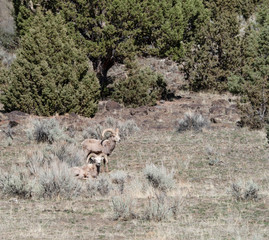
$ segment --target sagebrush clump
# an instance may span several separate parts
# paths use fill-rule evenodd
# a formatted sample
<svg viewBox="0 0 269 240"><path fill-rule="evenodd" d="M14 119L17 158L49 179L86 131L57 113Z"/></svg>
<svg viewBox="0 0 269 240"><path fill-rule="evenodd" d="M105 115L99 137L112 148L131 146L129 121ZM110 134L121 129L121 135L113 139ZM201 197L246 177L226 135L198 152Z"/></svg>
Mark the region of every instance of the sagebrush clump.
<svg viewBox="0 0 269 240"><path fill-rule="evenodd" d="M124 192L125 184L127 180L128 175L127 174L127 173L121 170L119 170L114 172L110 175L112 183L114 183L118 185L120 193L122 194Z"/></svg>
<svg viewBox="0 0 269 240"><path fill-rule="evenodd" d="M200 114L195 113L191 112L186 112L183 118L183 119L178 120L177 129L178 132L181 132L189 130L200 131L204 128L209 126L209 121Z"/></svg>
<svg viewBox="0 0 269 240"><path fill-rule="evenodd" d="M153 164L149 164L151 165L146 165L146 166L143 172L144 172L144 175L150 184L156 189L158 189L162 191L166 191L170 190L175 186L175 182L173 178L174 176L173 172L169 172L164 166L157 166Z"/></svg>
<svg viewBox="0 0 269 240"><path fill-rule="evenodd" d="M259 188L257 184L252 181L250 181L245 184L239 183L233 183L231 186L231 193L234 198L238 201L257 200L258 198L258 194Z"/></svg>
<svg viewBox="0 0 269 240"><path fill-rule="evenodd" d="M25 170L25 169L15 167L9 172L0 171L0 190L6 195L17 196L25 198L29 198L32 197L34 189L35 181L30 179Z"/></svg>
<svg viewBox="0 0 269 240"><path fill-rule="evenodd" d="M170 198L164 193L163 192L155 194L155 198L150 198L147 206L146 207L142 218L149 221L157 221L157 222L168 219L172 217L177 218L179 214L181 207L181 205L182 201L178 198Z"/></svg>
<svg viewBox="0 0 269 240"><path fill-rule="evenodd" d="M114 217L113 215L114 220L129 220L135 218L134 210L135 204L134 200L131 199L127 197L113 197L112 200L112 207L114 215Z"/></svg>
<svg viewBox="0 0 269 240"><path fill-rule="evenodd" d="M81 182L74 177L69 167L65 163L55 160L54 161L40 169L37 180L40 187L38 195L47 198L57 198L57 197L70 199L79 195L82 189Z"/></svg>
<svg viewBox="0 0 269 240"><path fill-rule="evenodd" d="M57 120L52 118L53 119L49 119L35 120L32 123L32 128L27 131L28 136L29 138L34 140L38 143L45 142L52 144L53 142L65 137L64 134L63 130L60 126L58 121Z"/></svg>

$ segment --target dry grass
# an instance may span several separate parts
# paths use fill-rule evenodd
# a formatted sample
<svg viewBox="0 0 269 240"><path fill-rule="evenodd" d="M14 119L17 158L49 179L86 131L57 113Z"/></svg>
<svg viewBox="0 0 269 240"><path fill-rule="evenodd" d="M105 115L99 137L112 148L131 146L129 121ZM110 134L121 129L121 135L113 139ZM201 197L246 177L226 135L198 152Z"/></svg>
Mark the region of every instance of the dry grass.
<svg viewBox="0 0 269 240"><path fill-rule="evenodd" d="M118 144L110 159L111 175L103 173L99 180L97 179L93 188L94 194L82 194L71 200L56 198L52 200L42 199L27 199L2 194L0 200L0 232L3 239L109 239L235 239L269 239L269 203L268 198L269 180L269 152L265 133L260 131L250 131L240 128L205 129L197 133L190 131L181 133L160 131L156 130L148 132L142 131L137 135L133 135ZM149 185L143 173L143 168L151 164L158 166L163 166L174 173L175 187L166 193L168 199L174 200L180 197L180 204L176 218L165 218L158 222L144 218L150 200L155 201L156 189ZM26 161L26 153L33 149L40 148L47 145L29 142L22 126L15 135L11 145L6 143L6 136L0 132L0 167L4 170L9 170L13 164L17 164L23 167ZM237 201L230 192L230 188L233 183L246 182L251 180L259 186L258 198L253 200ZM125 217L115 220L112 201L117 195L136 203L132 217ZM96 190L103 178L109 182L110 191L106 194L101 194ZM119 174L118 170L122 170L128 177L124 176L124 189L118 187L118 183L112 181ZM81 131L76 133L76 139L83 139ZM210 164L214 159L218 159L215 164Z"/></svg>

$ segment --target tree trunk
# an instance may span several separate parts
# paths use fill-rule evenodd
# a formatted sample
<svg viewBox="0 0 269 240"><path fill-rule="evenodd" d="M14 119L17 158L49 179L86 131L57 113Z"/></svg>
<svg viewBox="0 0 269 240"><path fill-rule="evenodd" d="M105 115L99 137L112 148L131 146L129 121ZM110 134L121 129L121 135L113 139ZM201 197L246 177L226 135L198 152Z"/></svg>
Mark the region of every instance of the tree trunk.
<svg viewBox="0 0 269 240"><path fill-rule="evenodd" d="M110 55L106 57L101 59L96 59L92 60L93 64L94 71L95 71L100 83L101 89L101 97L103 100L104 96L104 91L109 82L108 81L107 74L109 70L115 63L114 59L113 54L107 54Z"/></svg>

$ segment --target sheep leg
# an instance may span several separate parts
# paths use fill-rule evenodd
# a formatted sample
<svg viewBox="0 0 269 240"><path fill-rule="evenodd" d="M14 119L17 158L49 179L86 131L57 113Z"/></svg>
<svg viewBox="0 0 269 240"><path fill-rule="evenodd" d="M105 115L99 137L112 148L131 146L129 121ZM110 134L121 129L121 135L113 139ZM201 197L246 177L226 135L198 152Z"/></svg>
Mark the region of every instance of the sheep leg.
<svg viewBox="0 0 269 240"><path fill-rule="evenodd" d="M104 165L105 168L105 172L109 172L108 167L108 158L106 155L104 159L104 163L105 167Z"/></svg>

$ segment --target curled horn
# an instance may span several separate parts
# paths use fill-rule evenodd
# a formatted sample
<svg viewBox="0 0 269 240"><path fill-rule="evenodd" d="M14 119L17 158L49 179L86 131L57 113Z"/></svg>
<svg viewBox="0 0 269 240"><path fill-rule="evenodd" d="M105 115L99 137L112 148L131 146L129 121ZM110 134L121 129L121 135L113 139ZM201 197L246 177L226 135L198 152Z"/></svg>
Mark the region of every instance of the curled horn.
<svg viewBox="0 0 269 240"><path fill-rule="evenodd" d="M112 128L108 128L108 129L103 130L102 135L103 140L105 138L105 134L106 132L110 132L114 135L116 135L116 133Z"/></svg>
<svg viewBox="0 0 269 240"><path fill-rule="evenodd" d="M87 158L86 162L88 163L91 157L96 157L98 155L94 153L90 153Z"/></svg>
<svg viewBox="0 0 269 240"><path fill-rule="evenodd" d="M106 154L102 153L101 152L100 156L105 158L106 156Z"/></svg>

